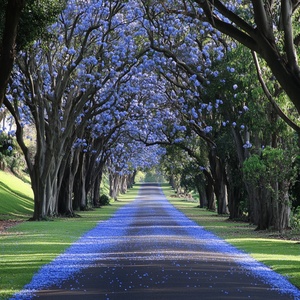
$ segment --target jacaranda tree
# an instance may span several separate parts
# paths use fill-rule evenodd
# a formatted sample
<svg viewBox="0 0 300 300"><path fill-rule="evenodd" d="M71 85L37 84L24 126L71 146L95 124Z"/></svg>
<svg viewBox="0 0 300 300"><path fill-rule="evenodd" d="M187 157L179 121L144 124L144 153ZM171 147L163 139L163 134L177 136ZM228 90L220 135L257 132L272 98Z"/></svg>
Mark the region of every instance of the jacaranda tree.
<svg viewBox="0 0 300 300"><path fill-rule="evenodd" d="M56 215L58 211L58 197L63 177L58 175L63 173L70 154L72 155L73 144L81 137L83 131L89 124L89 120L94 116L115 104L119 99L116 94L115 89L121 79L129 73L131 69L138 61L138 57L146 50L134 39L133 32L139 29L135 26L136 16L131 4L120 1L90 1L89 5L82 1L70 1L57 22L49 28L52 38L36 41L32 47L22 52L18 58L18 64L13 75L13 82L7 94L7 105L16 119L17 127L16 135L26 159L34 193L35 206L33 219L37 220ZM33 122L36 129L37 146L33 161L24 141L23 128L24 122Z"/></svg>

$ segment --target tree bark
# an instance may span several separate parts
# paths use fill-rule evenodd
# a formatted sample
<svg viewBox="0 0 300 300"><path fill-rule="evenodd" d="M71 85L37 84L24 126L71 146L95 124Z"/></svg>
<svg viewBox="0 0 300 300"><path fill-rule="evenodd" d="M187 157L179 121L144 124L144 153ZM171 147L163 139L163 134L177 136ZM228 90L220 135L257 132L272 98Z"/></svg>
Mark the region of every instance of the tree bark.
<svg viewBox="0 0 300 300"><path fill-rule="evenodd" d="M0 100L0 108L4 102L4 98L6 91L7 85L10 77L14 62L16 53L16 42L18 26L20 19L22 11L25 6L26 0L7 0L7 6L5 16L5 22L1 45L0 46Z"/></svg>
<svg viewBox="0 0 300 300"><path fill-rule="evenodd" d="M228 201L227 186L227 182L225 170L220 158L217 156L216 149L214 148L210 148L209 157L211 172L213 178L214 190L217 200L217 208L218 214L227 214L228 212Z"/></svg>
<svg viewBox="0 0 300 300"><path fill-rule="evenodd" d="M74 199L74 210L78 211L80 210L84 211L87 207L87 203L86 182L86 172L85 167L86 169L85 160L85 154L81 151L79 158L79 164L75 177L73 189Z"/></svg>
<svg viewBox="0 0 300 300"><path fill-rule="evenodd" d="M94 182L93 195L93 206L95 207L99 207L100 205L100 186L102 179L102 172L100 172L97 176Z"/></svg>
<svg viewBox="0 0 300 300"><path fill-rule="evenodd" d="M195 179L195 183L196 187L199 197L199 204L200 208L208 207L207 206L207 198L205 186L205 181L204 181L202 176L201 175L197 175Z"/></svg>
<svg viewBox="0 0 300 300"><path fill-rule="evenodd" d="M208 171L204 170L203 172L205 176L206 180L206 186L207 204L207 209L212 211L216 211L216 201L215 197L214 188L213 179L211 175Z"/></svg>
<svg viewBox="0 0 300 300"><path fill-rule="evenodd" d="M64 169L60 175L62 177L60 189L59 187L58 209L58 214L61 215L69 217L74 217L75 215L73 208L73 188L75 177L75 173L73 169L74 168L74 164L78 166L78 163L76 158L72 165L72 158L74 158L73 155L70 155ZM75 165L75 169L77 170L77 168Z"/></svg>
<svg viewBox="0 0 300 300"><path fill-rule="evenodd" d="M109 176L110 190L110 197L111 197L115 200L117 200L118 195L119 197L120 187L120 183L121 179L119 174L116 173L112 174L112 172Z"/></svg>
<svg viewBox="0 0 300 300"><path fill-rule="evenodd" d="M123 195L124 194L127 192L127 187L128 175L123 175L122 177L121 175L121 180L120 187L121 187L120 191Z"/></svg>

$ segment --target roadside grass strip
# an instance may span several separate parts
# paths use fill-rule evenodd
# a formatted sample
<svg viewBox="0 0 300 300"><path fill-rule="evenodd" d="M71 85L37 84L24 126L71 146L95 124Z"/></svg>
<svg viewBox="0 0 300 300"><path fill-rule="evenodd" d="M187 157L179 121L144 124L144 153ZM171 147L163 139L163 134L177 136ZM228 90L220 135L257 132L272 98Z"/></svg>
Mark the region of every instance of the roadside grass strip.
<svg viewBox="0 0 300 300"><path fill-rule="evenodd" d="M288 294L293 296L295 300L300 298L300 290L292 284L283 276L275 272L267 266L251 257L250 255L228 243L214 234L208 231L203 227L199 225L194 221L186 217L186 215L173 206L169 201L165 206L170 212L182 227L186 228L187 233L197 239L201 239L204 243L207 249L211 250L213 252L217 252L229 256L235 260L237 264L241 265L247 272L252 274L263 282L273 287L271 288L281 294Z"/></svg>
<svg viewBox="0 0 300 300"><path fill-rule="evenodd" d="M172 212L177 220L180 220L180 225L187 229L188 234L196 239L201 239L207 249L213 252L218 252L224 256L226 255L234 259L235 262L243 267L249 275L251 274L258 278L263 282L268 285L272 286L272 290L276 290L279 294L287 294L291 295L296 299L300 299L300 290L292 284L283 276L275 272L271 269L262 263L257 261L245 252L236 248L214 234L208 231L199 225L195 222L187 218L184 214L173 207L168 210L174 210Z"/></svg>
<svg viewBox="0 0 300 300"><path fill-rule="evenodd" d="M132 203L120 208L110 219L100 223L94 228L86 233L77 241L73 244L62 254L57 257L51 262L48 264L43 266L33 277L30 283L26 285L22 290L14 295L11 300L31 299L36 291L54 285L60 285L62 281L72 277L86 267L92 265L95 261L100 259L101 255L105 256L106 252L111 249L124 240L125 233L133 218L135 209Z"/></svg>
<svg viewBox="0 0 300 300"><path fill-rule="evenodd" d="M124 243L126 238L126 233L129 229L137 212L137 201L141 201L137 196L136 200L122 207L108 220L99 224L93 229L83 235L80 239L67 249L67 251L59 256L50 263L41 268L34 276L31 282L25 286L23 290L13 296L10 300L16 300L29 299L39 290L54 285L59 286L65 280L73 276L85 267L93 265L97 260L105 258L108 252L117 249L119 243ZM224 259L230 259L237 263L245 270L246 274L250 274L271 286L271 290L276 290L278 293L291 295L295 299L300 299L300 290L293 285L284 277L278 274L263 264L257 261L247 254L231 245L188 218L171 204L168 201L160 189L161 195L157 201L167 213L170 216L176 221L177 226L181 228L186 236L192 237L204 246L211 254ZM160 234L164 238L168 238L168 232L158 228L156 234ZM147 236L147 227L138 234ZM158 216L157 219L166 217L164 216ZM234 269L229 271L234 273ZM197 251L197 247L193 250Z"/></svg>

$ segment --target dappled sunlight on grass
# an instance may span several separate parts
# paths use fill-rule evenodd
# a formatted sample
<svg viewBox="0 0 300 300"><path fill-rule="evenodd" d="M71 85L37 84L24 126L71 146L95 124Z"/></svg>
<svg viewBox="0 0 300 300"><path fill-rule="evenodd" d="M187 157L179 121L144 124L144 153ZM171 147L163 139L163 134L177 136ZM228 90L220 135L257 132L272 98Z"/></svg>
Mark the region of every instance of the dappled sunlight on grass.
<svg viewBox="0 0 300 300"><path fill-rule="evenodd" d="M251 253L251 256L269 266L274 270L279 273L289 278L291 282L300 287L300 246L299 242L292 241L286 240L281 240L270 238L261 238L257 237L255 238L233 238L226 240L239 248Z"/></svg>

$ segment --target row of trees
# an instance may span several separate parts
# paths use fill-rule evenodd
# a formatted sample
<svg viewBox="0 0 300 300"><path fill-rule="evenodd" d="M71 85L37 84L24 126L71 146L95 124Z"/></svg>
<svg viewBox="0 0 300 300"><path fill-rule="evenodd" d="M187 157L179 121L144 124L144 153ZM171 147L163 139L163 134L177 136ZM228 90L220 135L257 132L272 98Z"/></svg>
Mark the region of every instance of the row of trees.
<svg viewBox="0 0 300 300"><path fill-rule="evenodd" d="M33 219L38 220L61 214L74 216L74 210L85 209L89 197L94 206L99 203L99 189L104 169L110 173L111 196L115 197L133 183L136 169L146 167L160 163L175 188L192 186L198 190L201 204L222 214L229 213L232 219L246 216L259 229L274 228L281 231L289 226L291 207L291 189L297 199L296 181L298 172L298 131L299 105L297 96L299 87L297 55L298 39L298 1L205 1L89 1L67 0L66 6L55 22L37 39L27 37L35 43L18 47L23 50L18 54L4 99L5 106L13 116L17 125L16 138L24 154L34 193L35 208ZM33 129L36 149L29 148L24 129L29 126ZM1 31L4 40L6 24Z"/></svg>
<svg viewBox="0 0 300 300"><path fill-rule="evenodd" d="M223 32L229 35L228 27L236 34L238 30L237 25L232 25L233 20L242 23L241 17L244 12L250 25L251 16L254 25L257 17L257 2L253 3L253 12L250 5L245 5L246 11L242 11L228 3L222 5L220 1L196 1L199 5L179 3L172 5L145 2L144 7L148 22L144 23L148 34L152 49L167 58L162 67L158 70L166 81L166 88L168 107L173 107L175 130L168 130L169 122L164 120L159 127L164 128L164 137L153 141L153 137L145 136L139 138L149 145L153 144L174 145L189 154L189 158L185 159L179 155L177 151L169 150L172 159L166 158L164 163L171 180L175 185L191 183L199 191L201 206L207 205L211 209L217 209L219 214L229 213L232 219L245 216L260 229L274 228L280 231L289 227L291 208L291 188L295 183L298 171L297 158L298 153L297 136L290 127L298 132L296 105L296 101L289 102L287 95L292 98L272 68L267 69L265 63L257 58L256 51L268 62L265 56L256 48L249 47L252 52L237 44L230 38L219 33L214 28L224 27ZM275 16L275 11L285 8L266 2L264 10L269 19ZM283 43L290 43L289 36L282 37L280 30L272 26L273 34L279 35ZM281 60L277 59L277 67L280 68L283 58L289 54L278 50ZM173 163L175 157L180 157L181 166L176 168ZM291 24L287 23L284 31L292 30ZM253 26L252 39L263 32L256 33ZM274 15L269 15L267 9L274 10ZM288 49L296 55L296 47ZM226 17L231 16L231 23ZM283 62L292 64L296 61ZM237 38L232 32L231 37ZM294 5L293 12L298 7ZM273 46L279 47L277 42ZM267 97L271 102L266 102ZM264 72L262 76L262 65Z"/></svg>
<svg viewBox="0 0 300 300"><path fill-rule="evenodd" d="M24 154L34 194L34 221L61 214L70 216L74 215L74 210L85 209L87 205L87 195L95 206L99 203L99 191L104 165L110 170L111 196L116 197L117 193L127 185L131 185L133 180L129 172L123 169L126 162L130 171L130 160L134 160L136 155L146 151L138 144L133 145L126 151L126 156L120 151L121 145L128 144L127 128L133 120L145 117L138 104L144 99L134 95L137 67L141 64L139 59L149 48L138 41L139 29L134 22L138 16L132 9L136 4L124 5L123 1L92 1L88 6L83 1L69 1L56 23L51 25L45 38L39 40L18 55L4 101L5 105L13 116L17 125L16 138ZM24 131L25 126L34 126L36 145L35 150L27 146Z"/></svg>

